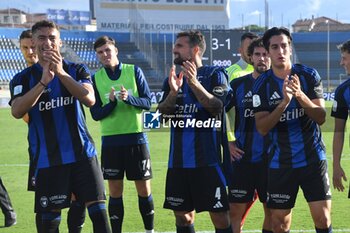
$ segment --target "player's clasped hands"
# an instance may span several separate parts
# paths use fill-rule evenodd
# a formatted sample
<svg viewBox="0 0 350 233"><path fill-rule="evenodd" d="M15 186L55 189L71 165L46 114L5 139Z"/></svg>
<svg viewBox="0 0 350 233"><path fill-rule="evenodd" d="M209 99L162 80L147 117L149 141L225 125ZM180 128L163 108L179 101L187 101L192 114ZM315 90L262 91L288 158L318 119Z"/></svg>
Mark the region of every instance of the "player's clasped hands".
<svg viewBox="0 0 350 233"><path fill-rule="evenodd" d="M180 72L179 76L177 77L176 73L176 69L175 65L173 65L170 70L169 75L169 79L168 81L170 89L176 93L178 92L183 84L183 76L184 76L183 72Z"/></svg>
<svg viewBox="0 0 350 233"><path fill-rule="evenodd" d="M125 101L127 100L128 96L128 90L123 86L122 85L119 93L119 99Z"/></svg>
<svg viewBox="0 0 350 233"><path fill-rule="evenodd" d="M197 68L194 62L192 61L187 61L189 60L185 61L184 60L182 67L181 65L182 71L183 73L186 78L188 83L190 84L194 84L197 80Z"/></svg>
<svg viewBox="0 0 350 233"><path fill-rule="evenodd" d="M61 74L65 73L65 70L64 72L62 62L63 60L62 55L61 55L58 47L54 44L50 45L49 47L49 45L44 48L43 57L44 55L44 60L50 62L50 68L55 74L59 76Z"/></svg>

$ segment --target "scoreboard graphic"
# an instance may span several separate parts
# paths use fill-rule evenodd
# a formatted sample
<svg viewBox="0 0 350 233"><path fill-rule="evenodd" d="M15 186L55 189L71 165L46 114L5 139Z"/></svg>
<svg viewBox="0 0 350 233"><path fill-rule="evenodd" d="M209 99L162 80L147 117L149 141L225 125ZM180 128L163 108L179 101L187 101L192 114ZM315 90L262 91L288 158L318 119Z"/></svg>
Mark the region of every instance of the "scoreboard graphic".
<svg viewBox="0 0 350 233"><path fill-rule="evenodd" d="M233 30L201 30L206 39L206 43L207 47L206 51L203 57L203 65L211 65L227 67L233 64L239 60L241 55L239 54L238 49L240 45L240 38L245 31Z"/></svg>

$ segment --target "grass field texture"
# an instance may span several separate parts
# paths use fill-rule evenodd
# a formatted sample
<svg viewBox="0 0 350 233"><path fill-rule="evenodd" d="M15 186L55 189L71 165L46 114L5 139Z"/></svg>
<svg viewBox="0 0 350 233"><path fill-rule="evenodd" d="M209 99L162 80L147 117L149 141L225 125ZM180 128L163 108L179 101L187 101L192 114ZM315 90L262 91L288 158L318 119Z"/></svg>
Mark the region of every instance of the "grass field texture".
<svg viewBox="0 0 350 233"><path fill-rule="evenodd" d="M18 216L18 221L17 225L9 228L2 228L4 219L0 214L0 233L32 233L36 232L35 228L33 208L34 204L34 193L26 191L27 185L28 161L27 146L27 127L22 120L17 120L12 117L8 108L2 108L0 111L0 174L9 193L16 212ZM149 137L153 171L154 177L152 181L152 189L155 205L155 232L175 232L175 227L173 212L162 208L164 196L164 187L167 164L169 141L169 132L149 132ZM138 210L137 197L133 182L125 181L124 199L125 213L123 229L124 232L144 232L141 218ZM346 192L333 191L332 214L333 229L337 232L350 232L350 199L347 198L347 193L349 186L349 181L346 184ZM300 190L297 201L296 206L293 210L292 230L299 232L313 232L314 227L309 212L308 206ZM263 215L260 203L256 203L248 217L244 229L248 232L261 232L262 217ZM326 144L329 164L329 173L331 178L332 170L332 161L331 157L332 151L333 123L333 119L329 117L329 109L328 107L327 120L323 128L324 140ZM196 215L195 227L197 231L207 231L214 232L208 213L204 212ZM92 120L87 110L88 126L90 131L96 143L98 151L100 151L100 142L99 123ZM344 153L342 161L344 170L348 173L350 179L350 159L348 134L347 132L344 148ZM62 214L62 220L60 228L61 233L67 232L66 221L66 209ZM87 217L83 232L88 233L92 232L91 220Z"/></svg>

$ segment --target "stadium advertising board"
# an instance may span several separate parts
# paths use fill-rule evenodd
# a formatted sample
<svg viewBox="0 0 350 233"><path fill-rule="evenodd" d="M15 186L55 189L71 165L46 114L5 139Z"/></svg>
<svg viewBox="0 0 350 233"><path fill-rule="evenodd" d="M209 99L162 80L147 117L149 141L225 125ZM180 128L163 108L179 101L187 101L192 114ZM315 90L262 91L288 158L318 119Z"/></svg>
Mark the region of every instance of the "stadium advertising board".
<svg viewBox="0 0 350 233"><path fill-rule="evenodd" d="M128 32L132 30L141 30L144 32L167 32L171 33L184 30L195 29L205 30L208 29L228 29L229 23L229 0L95 0L94 4L97 21L97 26L98 30L107 31Z"/></svg>
<svg viewBox="0 0 350 233"><path fill-rule="evenodd" d="M60 9L62 10L52 9L48 9L47 11L48 19L53 21L58 24L63 25L82 25L80 26L89 25L90 23L90 12L86 11L76 11L66 10Z"/></svg>

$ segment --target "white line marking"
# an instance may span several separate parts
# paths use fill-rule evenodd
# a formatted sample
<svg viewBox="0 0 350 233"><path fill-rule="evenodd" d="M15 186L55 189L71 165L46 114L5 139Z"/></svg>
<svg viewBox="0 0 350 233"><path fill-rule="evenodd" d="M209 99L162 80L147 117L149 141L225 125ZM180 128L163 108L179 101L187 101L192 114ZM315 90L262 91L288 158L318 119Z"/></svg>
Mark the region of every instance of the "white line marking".
<svg viewBox="0 0 350 233"><path fill-rule="evenodd" d="M310 229L312 230L290 230L290 232L315 232L315 229ZM332 229L332 232L350 232L350 229ZM260 230L244 230L241 232L246 233L259 233L262 231ZM195 231L198 233L211 233L214 231ZM125 232L128 233L145 233L143 232ZM160 232L163 233L177 233L175 232ZM161 233L156 231L155 231L155 233Z"/></svg>

